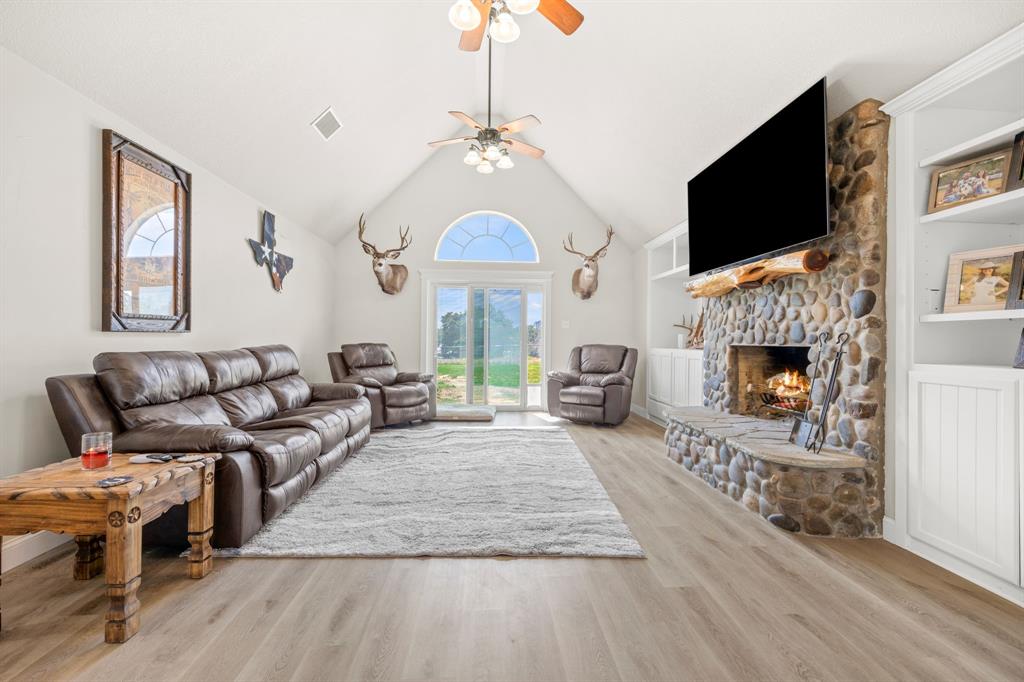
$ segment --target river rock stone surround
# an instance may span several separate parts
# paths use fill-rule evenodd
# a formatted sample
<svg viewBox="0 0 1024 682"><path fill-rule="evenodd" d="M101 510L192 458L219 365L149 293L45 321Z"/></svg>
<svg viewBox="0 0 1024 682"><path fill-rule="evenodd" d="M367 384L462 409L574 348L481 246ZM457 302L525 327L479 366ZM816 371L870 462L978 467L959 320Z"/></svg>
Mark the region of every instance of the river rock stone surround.
<svg viewBox="0 0 1024 682"><path fill-rule="evenodd" d="M830 254L830 262L823 272L793 275L753 290L736 290L705 302L704 407L720 412L736 412L737 368L729 365L730 345L809 345L807 375L811 376L817 362L818 377L811 389L811 419L819 418L837 335L846 331L851 337L839 367L836 397L825 416L826 450L853 455L863 461L863 466L833 470L761 460L762 477L754 468L758 460L749 451L741 461L743 487L728 470L737 457L729 438L717 438L688 422L683 410L672 413L666 434L670 456L686 466L684 451L694 445L705 453L687 469L787 530L814 534L875 537L881 534L884 445L884 376L886 355L885 288L886 248L886 186L888 121L877 100L865 100L828 124L829 156L828 170L833 234L818 245ZM846 499L847 484L858 488L862 503L808 512L807 506L822 507L826 488ZM804 478L808 495L801 499L779 493L778 482L798 477ZM820 358L814 345L822 332L827 332L831 341ZM784 225L785 217L768 214L763 229L773 229L774 220ZM716 449L718 462L707 453L708 447Z"/></svg>

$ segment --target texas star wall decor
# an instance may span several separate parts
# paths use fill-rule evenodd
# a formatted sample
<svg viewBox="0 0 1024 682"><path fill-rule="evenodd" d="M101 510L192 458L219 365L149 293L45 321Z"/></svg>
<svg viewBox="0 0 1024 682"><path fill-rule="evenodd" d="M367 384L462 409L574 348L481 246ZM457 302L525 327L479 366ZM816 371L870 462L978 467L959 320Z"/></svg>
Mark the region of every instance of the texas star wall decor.
<svg viewBox="0 0 1024 682"><path fill-rule="evenodd" d="M282 291L284 277L292 270L294 259L276 251L275 216L267 210L263 212L263 226L262 243L252 239L247 240L253 251L255 260L258 266L268 265L273 287L278 292Z"/></svg>

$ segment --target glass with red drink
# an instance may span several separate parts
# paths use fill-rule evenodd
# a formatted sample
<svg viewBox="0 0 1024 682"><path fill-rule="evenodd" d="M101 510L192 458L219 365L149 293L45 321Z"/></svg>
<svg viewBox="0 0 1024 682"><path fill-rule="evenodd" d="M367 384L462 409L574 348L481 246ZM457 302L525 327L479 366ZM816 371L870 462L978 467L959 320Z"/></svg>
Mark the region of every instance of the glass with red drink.
<svg viewBox="0 0 1024 682"><path fill-rule="evenodd" d="M81 453L81 464L83 469L99 469L108 466L110 462L112 447L112 432L95 432L82 435Z"/></svg>

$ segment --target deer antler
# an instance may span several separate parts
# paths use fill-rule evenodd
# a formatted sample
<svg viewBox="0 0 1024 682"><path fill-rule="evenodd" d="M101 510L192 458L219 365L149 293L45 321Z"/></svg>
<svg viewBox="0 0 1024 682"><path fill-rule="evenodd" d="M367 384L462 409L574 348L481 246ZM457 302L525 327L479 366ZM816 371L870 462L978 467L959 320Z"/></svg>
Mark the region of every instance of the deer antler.
<svg viewBox="0 0 1024 682"><path fill-rule="evenodd" d="M358 238L361 243L367 246L376 251L376 247L372 244L363 239L366 227L365 218L364 219L365 214L361 214L358 225Z"/></svg>
<svg viewBox="0 0 1024 682"><path fill-rule="evenodd" d="M587 258L587 255L575 249L573 242L573 234L570 232L568 236L568 247L563 239L563 248L568 252L579 256L583 258Z"/></svg>
<svg viewBox="0 0 1024 682"><path fill-rule="evenodd" d="M399 230L401 240L400 245L398 248L389 251L396 251L400 252L405 250L410 244L411 246L411 241L408 237L411 226L407 226L404 233L400 225Z"/></svg>
<svg viewBox="0 0 1024 682"><path fill-rule="evenodd" d="M607 230L606 239L606 243L594 252L590 257L595 258L610 245L614 232L613 228L610 225Z"/></svg>

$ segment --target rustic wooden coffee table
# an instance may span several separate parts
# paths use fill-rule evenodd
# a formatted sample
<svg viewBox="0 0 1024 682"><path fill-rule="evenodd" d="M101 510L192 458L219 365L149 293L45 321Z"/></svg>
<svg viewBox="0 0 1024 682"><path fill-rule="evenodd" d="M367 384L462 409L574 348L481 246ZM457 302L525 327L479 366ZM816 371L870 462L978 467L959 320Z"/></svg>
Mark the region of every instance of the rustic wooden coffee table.
<svg viewBox="0 0 1024 682"><path fill-rule="evenodd" d="M212 568L211 538L213 527L214 469L220 453L203 453L202 460L185 464L175 462L131 465L127 454L114 455L110 467L96 470L82 470L78 459L70 459L0 480L0 536L22 534L42 530L74 534L78 547L74 567L74 579L91 579L105 569L109 608L105 617L105 638L107 642L125 642L139 629L139 603L137 594L141 581L141 527L177 504L188 503L188 537L191 547L188 563L188 575L192 578L203 578ZM122 475L133 476L133 481L115 487L101 488L95 485L99 480ZM105 536L105 555L99 540Z"/></svg>

